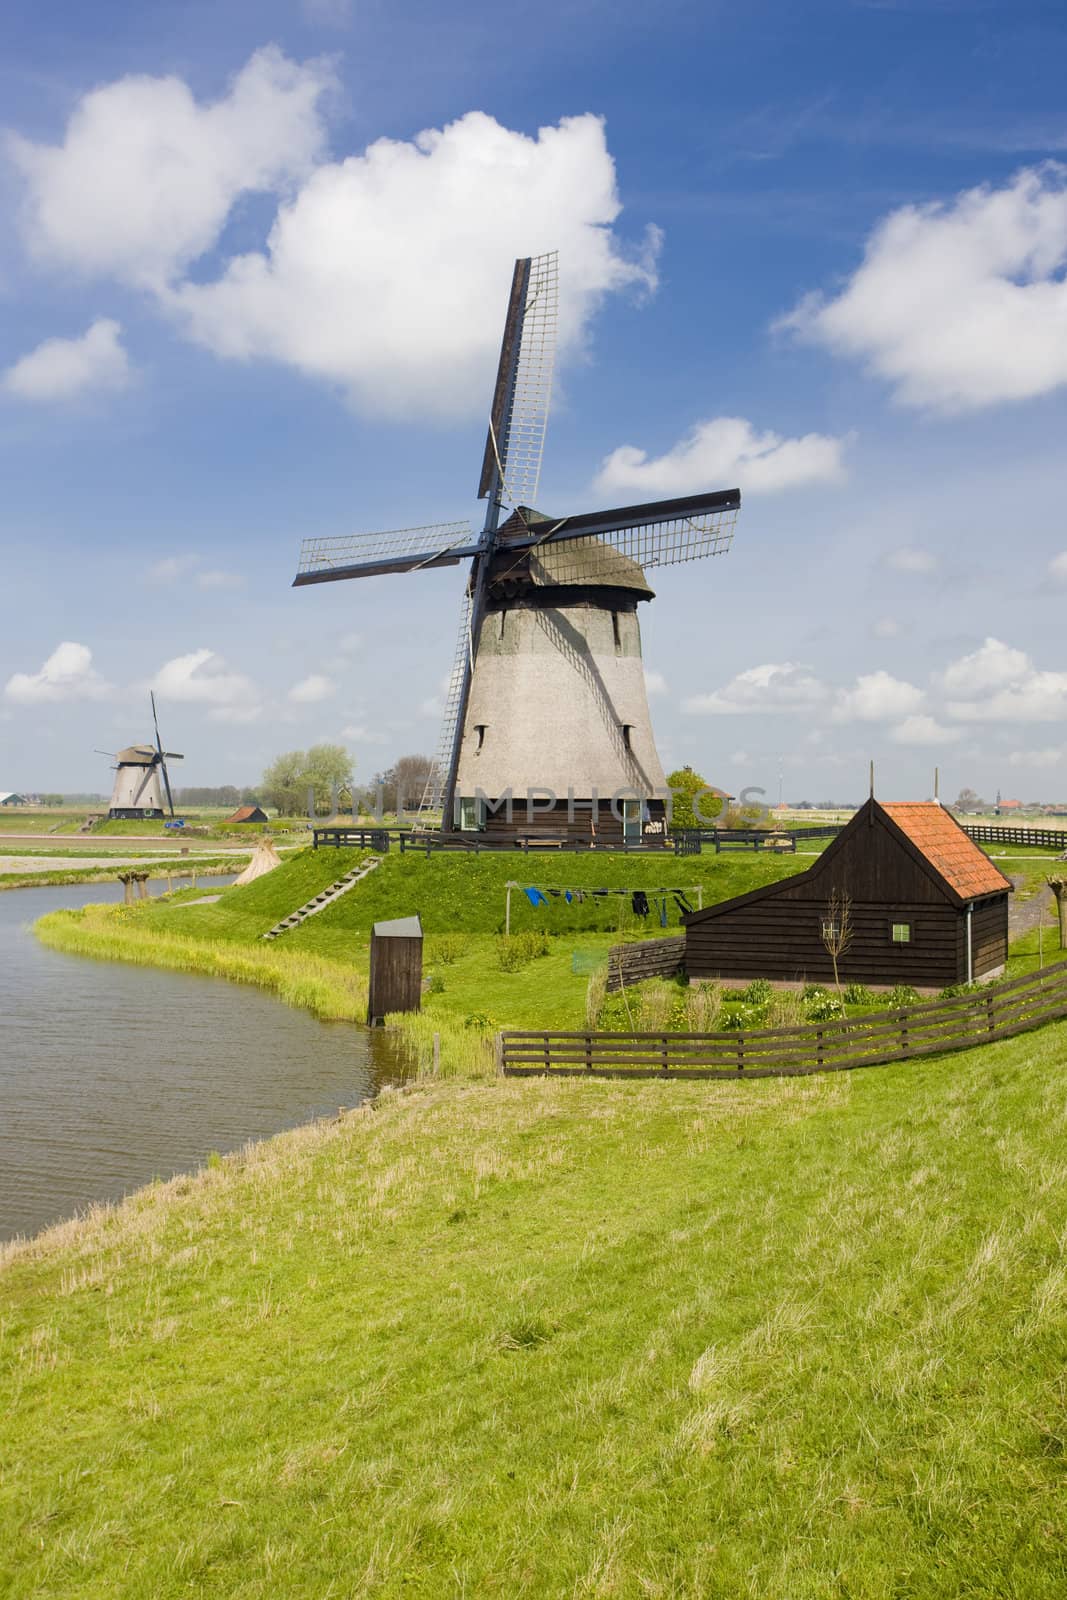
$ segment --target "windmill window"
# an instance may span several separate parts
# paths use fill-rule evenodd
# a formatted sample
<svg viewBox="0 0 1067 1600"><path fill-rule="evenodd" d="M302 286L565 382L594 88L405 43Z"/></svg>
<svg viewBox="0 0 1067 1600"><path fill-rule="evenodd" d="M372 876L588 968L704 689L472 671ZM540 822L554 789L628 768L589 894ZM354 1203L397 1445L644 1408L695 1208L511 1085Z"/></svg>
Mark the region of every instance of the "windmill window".
<svg viewBox="0 0 1067 1600"><path fill-rule="evenodd" d="M619 612L612 610L612 622L614 649L616 654L621 653L621 635L619 617Z"/></svg>
<svg viewBox="0 0 1067 1600"><path fill-rule="evenodd" d="M475 725L474 730L477 736L477 744L475 753L479 753L483 746L487 725Z"/></svg>
<svg viewBox="0 0 1067 1600"><path fill-rule="evenodd" d="M500 612L499 632L498 636L499 640L503 640L505 636L505 628L507 612L506 609Z"/></svg>
<svg viewBox="0 0 1067 1600"><path fill-rule="evenodd" d="M625 724L621 724L624 745L627 750L632 750L632 745L631 741L633 729L633 725Z"/></svg>

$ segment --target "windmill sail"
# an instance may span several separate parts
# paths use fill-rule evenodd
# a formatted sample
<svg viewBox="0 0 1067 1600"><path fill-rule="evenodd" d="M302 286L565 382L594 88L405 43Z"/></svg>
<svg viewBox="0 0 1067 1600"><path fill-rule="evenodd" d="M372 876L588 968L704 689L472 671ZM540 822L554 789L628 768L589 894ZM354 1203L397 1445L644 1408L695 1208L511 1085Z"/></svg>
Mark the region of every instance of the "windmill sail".
<svg viewBox="0 0 1067 1600"><path fill-rule="evenodd" d="M552 388L558 315L558 251L516 261L477 496L502 500L514 506L536 500Z"/></svg>
<svg viewBox="0 0 1067 1600"><path fill-rule="evenodd" d="M445 704L436 756L425 786L419 809L420 816L438 810L442 807L449 774L452 767L458 730L460 708L473 654L471 630L472 604L469 588L465 586L461 609L460 624L453 661L445 696Z"/></svg>
<svg viewBox="0 0 1067 1600"><path fill-rule="evenodd" d="M534 562L538 551L551 549L551 568L557 582L571 581L578 572L589 578L599 558L609 571L614 551L645 568L683 563L723 553L730 549L740 502L740 491L730 490L553 519L521 506L500 530L500 547L529 555Z"/></svg>
<svg viewBox="0 0 1067 1600"><path fill-rule="evenodd" d="M371 576L395 572L404 573L423 568L453 565L477 553L478 546L469 522L464 520L418 527L328 538L307 539L302 542L298 570L293 586Z"/></svg>

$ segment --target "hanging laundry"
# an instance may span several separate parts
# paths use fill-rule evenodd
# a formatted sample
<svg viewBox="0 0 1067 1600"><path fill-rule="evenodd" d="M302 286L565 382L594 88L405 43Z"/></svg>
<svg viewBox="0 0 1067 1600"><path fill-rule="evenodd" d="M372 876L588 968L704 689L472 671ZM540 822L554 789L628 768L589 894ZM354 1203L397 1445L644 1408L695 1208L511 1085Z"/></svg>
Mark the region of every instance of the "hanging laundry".
<svg viewBox="0 0 1067 1600"><path fill-rule="evenodd" d="M666 897L662 897L657 901L660 926L666 928L668 924L667 909L667 902Z"/></svg>
<svg viewBox="0 0 1067 1600"><path fill-rule="evenodd" d="M573 897L570 889L565 891L564 897L567 903L571 905Z"/></svg>
<svg viewBox="0 0 1067 1600"><path fill-rule="evenodd" d="M578 904L584 904L584 892L578 889L575 893L575 898Z"/></svg>
<svg viewBox="0 0 1067 1600"><path fill-rule="evenodd" d="M557 888L549 888L547 893L554 898L558 898L561 892L561 890Z"/></svg>
<svg viewBox="0 0 1067 1600"><path fill-rule="evenodd" d="M686 895L679 891L674 893L674 899L678 907L680 912L684 915L692 912L693 908Z"/></svg>
<svg viewBox="0 0 1067 1600"><path fill-rule="evenodd" d="M637 916L646 917L649 913L649 905L647 894L641 890L633 891L631 902L633 911Z"/></svg>
<svg viewBox="0 0 1067 1600"><path fill-rule="evenodd" d="M529 887L523 890L531 905L536 909L543 904L547 904L546 896L538 889L534 887Z"/></svg>

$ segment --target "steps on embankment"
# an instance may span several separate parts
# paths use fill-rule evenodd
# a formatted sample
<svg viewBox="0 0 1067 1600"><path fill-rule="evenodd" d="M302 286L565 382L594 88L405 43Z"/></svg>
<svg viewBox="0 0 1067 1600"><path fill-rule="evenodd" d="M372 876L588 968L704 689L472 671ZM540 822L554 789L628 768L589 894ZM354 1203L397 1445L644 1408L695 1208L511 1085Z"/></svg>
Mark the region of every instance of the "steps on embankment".
<svg viewBox="0 0 1067 1600"><path fill-rule="evenodd" d="M263 939L272 940L296 927L341 897L381 864L382 857L371 857L344 875L262 935Z"/></svg>

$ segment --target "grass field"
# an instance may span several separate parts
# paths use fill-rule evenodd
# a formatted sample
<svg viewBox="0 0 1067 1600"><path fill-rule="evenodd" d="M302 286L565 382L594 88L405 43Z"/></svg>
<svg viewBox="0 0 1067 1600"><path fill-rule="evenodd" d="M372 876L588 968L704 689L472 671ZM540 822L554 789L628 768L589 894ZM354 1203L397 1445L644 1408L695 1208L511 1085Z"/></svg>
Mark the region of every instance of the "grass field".
<svg viewBox="0 0 1067 1600"><path fill-rule="evenodd" d="M1067 1451L1067 1164L1067 1031L1060 1027L944 1062L823 1079L738 1086L534 1082L428 1086L331 1123L298 1130L6 1252L0 1276L0 1589L13 1600L124 1597L570 1596L676 1600L1058 1600L1067 1587L1064 1498Z"/></svg>

